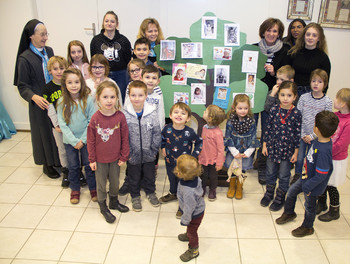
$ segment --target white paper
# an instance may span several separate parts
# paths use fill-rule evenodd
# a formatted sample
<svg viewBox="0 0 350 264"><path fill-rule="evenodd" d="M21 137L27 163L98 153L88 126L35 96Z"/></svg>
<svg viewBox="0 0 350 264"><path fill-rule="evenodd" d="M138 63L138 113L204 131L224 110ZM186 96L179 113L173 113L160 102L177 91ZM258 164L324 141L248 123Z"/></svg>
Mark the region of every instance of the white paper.
<svg viewBox="0 0 350 264"><path fill-rule="evenodd" d="M251 51L245 50L243 51L242 62L242 72L249 73L255 73L257 72L258 56L259 52L257 51Z"/></svg>
<svg viewBox="0 0 350 264"><path fill-rule="evenodd" d="M250 93L255 93L256 81L256 74L254 73L247 73L246 76L246 85L245 92Z"/></svg>
<svg viewBox="0 0 350 264"><path fill-rule="evenodd" d="M204 39L216 39L217 37L217 17L202 17L202 25L201 38Z"/></svg>
<svg viewBox="0 0 350 264"><path fill-rule="evenodd" d="M326 19L328 20L335 21L337 8L338 2L339 1L330 1L329 3L327 15Z"/></svg>
<svg viewBox="0 0 350 264"><path fill-rule="evenodd" d="M228 65L215 65L214 72L214 86L225 86L225 87L229 86L229 76L230 66Z"/></svg>
<svg viewBox="0 0 350 264"><path fill-rule="evenodd" d="M341 21L347 22L348 21L349 13L349 9L340 9L338 20Z"/></svg>
<svg viewBox="0 0 350 264"><path fill-rule="evenodd" d="M191 86L191 104L205 104L206 102L206 84L204 83L192 83Z"/></svg>
<svg viewBox="0 0 350 264"><path fill-rule="evenodd" d="M296 12L299 12L304 13L305 3L305 1L297 1L296 6Z"/></svg>

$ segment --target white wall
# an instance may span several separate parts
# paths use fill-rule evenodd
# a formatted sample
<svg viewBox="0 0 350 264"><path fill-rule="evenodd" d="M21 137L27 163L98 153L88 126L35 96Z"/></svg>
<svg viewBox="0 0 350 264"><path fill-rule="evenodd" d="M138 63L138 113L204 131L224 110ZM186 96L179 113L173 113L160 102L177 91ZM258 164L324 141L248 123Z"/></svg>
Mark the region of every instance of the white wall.
<svg viewBox="0 0 350 264"><path fill-rule="evenodd" d="M85 46L89 50L89 41L92 37L91 32L83 31L83 27L90 27L92 23L96 23L99 30L104 13L108 10L114 10L119 16L121 33L128 37L132 44L135 41L139 26L142 20L147 17L154 17L158 19L164 32L165 37L173 36L184 37L189 37L189 29L192 23L200 19L203 14L208 11L215 13L219 18L239 23L243 32L247 33L247 43L259 42L258 29L263 20L269 17L277 17L288 27L290 20L287 19L288 0L176 0L136 0L130 1L114 0L59 0L0 0L0 7L1 12L0 21L0 31L2 36L0 42L0 100L2 101L18 129L29 129L27 103L18 95L17 88L12 85L15 60L21 32L26 22L32 18L37 18L45 23L50 34L48 45L54 48L56 54L66 57L66 49L68 42L77 36L82 36ZM330 58L332 66L330 82L329 97L334 98L336 91L343 87L350 87L349 69L350 63L350 54L349 50L350 38L350 30L324 28L328 44ZM321 0L314 0L312 22L317 22L320 8ZM80 1L86 3L79 6Z"/></svg>

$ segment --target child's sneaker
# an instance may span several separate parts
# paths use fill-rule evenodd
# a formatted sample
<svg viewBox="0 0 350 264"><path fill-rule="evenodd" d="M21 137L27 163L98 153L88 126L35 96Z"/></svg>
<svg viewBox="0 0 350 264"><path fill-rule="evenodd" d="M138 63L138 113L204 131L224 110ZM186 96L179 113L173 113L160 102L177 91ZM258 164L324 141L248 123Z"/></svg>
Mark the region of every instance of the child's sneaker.
<svg viewBox="0 0 350 264"><path fill-rule="evenodd" d="M179 208L176 213L176 217L177 219L181 219L181 218L183 214L180 210Z"/></svg>
<svg viewBox="0 0 350 264"><path fill-rule="evenodd" d="M80 199L80 191L71 191L71 193L70 200L71 204L78 204Z"/></svg>
<svg viewBox="0 0 350 264"><path fill-rule="evenodd" d="M162 203L168 203L168 202L177 200L177 198L176 194L173 194L170 193L166 194L167 195L161 197L160 199L159 197L159 201Z"/></svg>
<svg viewBox="0 0 350 264"><path fill-rule="evenodd" d="M297 216L295 212L291 214L282 213L281 217L280 217L275 220L276 223L280 225L287 223L293 220L297 217Z"/></svg>
<svg viewBox="0 0 350 264"><path fill-rule="evenodd" d="M94 190L90 190L91 200L94 202L98 201L97 200L97 193L95 189Z"/></svg>
<svg viewBox="0 0 350 264"><path fill-rule="evenodd" d="M314 228L308 228L301 226L297 228L292 231L292 235L296 237L303 237L308 235L312 235L314 232Z"/></svg>
<svg viewBox="0 0 350 264"><path fill-rule="evenodd" d="M187 233L182 233L184 234L179 234L178 237L179 240L183 242L185 242L189 241L189 239L187 235Z"/></svg>
<svg viewBox="0 0 350 264"><path fill-rule="evenodd" d="M215 201L216 199L216 189L211 189L213 190L209 190L208 199L210 201Z"/></svg>
<svg viewBox="0 0 350 264"><path fill-rule="evenodd" d="M150 193L152 194L148 194L147 197L152 206L156 207L160 206L160 202L159 202L158 198L157 198L155 193Z"/></svg>
<svg viewBox="0 0 350 264"><path fill-rule="evenodd" d="M68 172L69 172L67 168L63 167L61 170L63 176L61 186L64 188L68 188L70 183L68 177Z"/></svg>
<svg viewBox="0 0 350 264"><path fill-rule="evenodd" d="M192 248L189 246L188 250L180 256L180 258L183 262L187 262L194 258L198 257L199 256L199 252L198 247L196 248Z"/></svg>
<svg viewBox="0 0 350 264"><path fill-rule="evenodd" d="M140 196L132 198L132 208L135 212L139 212L142 211L142 208Z"/></svg>

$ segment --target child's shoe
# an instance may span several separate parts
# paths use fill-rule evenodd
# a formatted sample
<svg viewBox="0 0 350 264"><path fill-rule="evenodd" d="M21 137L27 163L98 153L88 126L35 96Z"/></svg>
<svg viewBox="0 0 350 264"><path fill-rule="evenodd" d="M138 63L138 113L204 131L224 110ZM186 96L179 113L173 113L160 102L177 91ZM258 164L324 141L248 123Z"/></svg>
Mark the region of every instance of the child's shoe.
<svg viewBox="0 0 350 264"><path fill-rule="evenodd" d="M166 195L159 198L159 201L162 203L168 203L168 202L177 200L177 198L176 194L173 194L170 193L166 194Z"/></svg>
<svg viewBox="0 0 350 264"><path fill-rule="evenodd" d="M180 256L180 258L183 262L187 262L194 258L198 257L199 256L199 252L198 247L196 248L192 248L189 246L188 250Z"/></svg>
<svg viewBox="0 0 350 264"><path fill-rule="evenodd" d="M334 206L330 205L329 211L326 213L317 217L321 221L325 222L329 222L333 220L336 220L340 218L340 206Z"/></svg>
<svg viewBox="0 0 350 264"><path fill-rule="evenodd" d="M160 203L155 193L150 193L152 194L148 194L147 197L152 206L156 207L160 206Z"/></svg>
<svg viewBox="0 0 350 264"><path fill-rule="evenodd" d="M132 198L132 208L135 212L139 212L142 211L142 208L140 196Z"/></svg>
<svg viewBox="0 0 350 264"><path fill-rule="evenodd" d="M187 235L187 233L182 233L184 234L179 234L178 237L179 240L183 242L185 242L189 241L189 239Z"/></svg>
<svg viewBox="0 0 350 264"><path fill-rule="evenodd" d="M291 232L294 237L303 237L308 235L312 235L314 232L314 228L308 228L301 226L295 229Z"/></svg>
<svg viewBox="0 0 350 264"><path fill-rule="evenodd" d="M295 173L295 174L292 178L289 185L290 186L296 182L300 177L301 175L299 173Z"/></svg>
<svg viewBox="0 0 350 264"><path fill-rule="evenodd" d="M102 201L104 202L98 202L100 209L101 214L103 215L106 221L106 222L111 223L113 223L116 219L116 217L111 213L106 204L106 200Z"/></svg>
<svg viewBox="0 0 350 264"><path fill-rule="evenodd" d="M208 199L210 201L215 201L216 199L216 189L211 189L213 190L209 190Z"/></svg>
<svg viewBox="0 0 350 264"><path fill-rule="evenodd" d="M273 198L274 197L275 185L266 185L266 191L263 198L261 199L260 203L262 207L267 207L269 205Z"/></svg>
<svg viewBox="0 0 350 264"><path fill-rule="evenodd" d="M293 220L297 217L296 213L294 212L293 214L289 214L283 213L280 217L275 220L276 223L280 225L287 223Z"/></svg>
<svg viewBox="0 0 350 264"><path fill-rule="evenodd" d="M272 211L278 211L284 206L285 202L285 200L286 192L285 192L279 188L277 188L276 195L276 196L272 204L270 205L269 209Z"/></svg>
<svg viewBox="0 0 350 264"><path fill-rule="evenodd" d="M180 210L179 208L176 213L176 217L177 219L181 219L181 218L183 214Z"/></svg>
<svg viewBox="0 0 350 264"><path fill-rule="evenodd" d="M70 200L71 204L78 204L80 199L80 191L71 191L71 193Z"/></svg>
<svg viewBox="0 0 350 264"><path fill-rule="evenodd" d="M236 183L237 181L236 189L235 198L238 200L242 199L243 195L243 181L241 184L241 182L237 177Z"/></svg>
<svg viewBox="0 0 350 264"><path fill-rule="evenodd" d="M113 197L114 196L109 196L109 208L111 209L115 209L122 213L128 212L129 210L130 209L126 206L120 203L117 196Z"/></svg>
<svg viewBox="0 0 350 264"><path fill-rule="evenodd" d="M83 187L87 185L87 182L85 177L82 171L82 167L80 170L80 174L79 178L80 182L80 186Z"/></svg>
<svg viewBox="0 0 350 264"><path fill-rule="evenodd" d="M235 195L236 189L236 185L237 177L231 177L230 179L230 183L229 188L227 194L227 198L228 198L232 199Z"/></svg>
<svg viewBox="0 0 350 264"><path fill-rule="evenodd" d="M122 196L123 196L129 193L129 191L128 184L124 181L123 185L122 186L119 190L119 195Z"/></svg>
<svg viewBox="0 0 350 264"><path fill-rule="evenodd" d="M69 172L67 168L63 167L61 170L63 178L62 177L62 181L61 186L64 188L68 188L70 183L68 177L68 172Z"/></svg>
<svg viewBox="0 0 350 264"><path fill-rule="evenodd" d="M94 190L90 190L91 200L94 202L98 201L97 200L97 194L96 189L92 189Z"/></svg>

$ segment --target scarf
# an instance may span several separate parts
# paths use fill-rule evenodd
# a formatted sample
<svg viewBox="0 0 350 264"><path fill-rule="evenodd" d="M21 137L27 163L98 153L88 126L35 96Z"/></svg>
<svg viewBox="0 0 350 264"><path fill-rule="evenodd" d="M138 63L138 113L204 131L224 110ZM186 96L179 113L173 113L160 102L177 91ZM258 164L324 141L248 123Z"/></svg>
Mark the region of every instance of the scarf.
<svg viewBox="0 0 350 264"><path fill-rule="evenodd" d="M47 70L48 57L45 49L44 47L41 53L31 42L29 46L29 47L35 54L41 57L42 61L43 72L44 74L46 84L52 80L52 76L50 75L48 69Z"/></svg>
<svg viewBox="0 0 350 264"><path fill-rule="evenodd" d="M281 40L277 39L274 45L270 46L267 45L265 40L263 37L258 44L261 52L269 58L273 57L276 52L280 51L283 46L283 42Z"/></svg>
<svg viewBox="0 0 350 264"><path fill-rule="evenodd" d="M156 43L155 42L151 42L151 46L150 44L151 47L149 57L156 57L156 52L155 54L154 48L156 45Z"/></svg>
<svg viewBox="0 0 350 264"><path fill-rule="evenodd" d="M240 135L242 135L248 132L254 122L254 119L248 116L246 116L241 122L239 119L237 115L233 113L231 113L230 118L230 120L236 132Z"/></svg>

